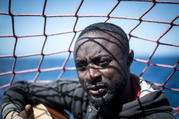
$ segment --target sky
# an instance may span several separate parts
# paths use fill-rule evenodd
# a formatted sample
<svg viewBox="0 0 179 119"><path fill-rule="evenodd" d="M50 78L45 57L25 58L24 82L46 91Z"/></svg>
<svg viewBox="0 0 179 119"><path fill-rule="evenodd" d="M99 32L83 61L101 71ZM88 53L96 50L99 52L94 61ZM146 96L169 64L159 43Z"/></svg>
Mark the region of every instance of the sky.
<svg viewBox="0 0 179 119"><path fill-rule="evenodd" d="M26 35L43 34L44 18L39 16L34 17L28 16L17 16L14 18L15 22L15 34L19 36ZM152 6L152 2L126 2L122 1L116 9L112 12L111 16L118 16L135 18L139 18L146 10ZM169 22L175 17L179 14L179 4L157 4L149 13L142 17L142 19L147 20L155 20L160 21ZM77 15L106 15L113 7L117 2L116 0L106 0L104 3L103 0L85 0ZM47 4L45 12L46 15L64 15L75 14L75 11L80 3L80 0L47 0ZM157 40L171 25L165 24L152 23L147 22L143 22L130 34L153 40ZM12 0L11 12L14 14L41 14L42 12L44 0ZM30 37L18 38L16 50L16 55L20 55L27 54L36 53L40 52L45 38L43 35L38 37ZM46 34L50 34L57 33L65 31L71 31L75 22L76 18L72 17L48 17L47 20L46 30ZM49 36L43 52L46 53L50 53L58 51L62 51L68 49L69 45L74 34L68 34ZM148 57L152 52L155 48L157 44L154 42L146 41L135 38L130 39L130 46L134 51L136 56ZM13 52L15 40L13 37L0 37L0 55L11 55ZM0 35L12 35L12 23L10 15L0 15ZM160 42L174 44L179 45L179 42L177 34L179 34L179 26L174 26L165 36L160 39ZM179 47L174 47L170 46L160 45L156 52L154 56L176 56L179 52ZM139 21L135 20L119 19L111 19L107 21L118 25L123 28L127 34ZM101 22L105 21L107 19L103 17L99 18L94 17L90 18L79 18L75 30L80 30L92 23ZM0 13L3 12L8 13L8 0L0 0ZM179 18L173 22L179 25ZM74 46L74 41L71 49L72 51ZM79 34L77 34L76 39Z"/></svg>

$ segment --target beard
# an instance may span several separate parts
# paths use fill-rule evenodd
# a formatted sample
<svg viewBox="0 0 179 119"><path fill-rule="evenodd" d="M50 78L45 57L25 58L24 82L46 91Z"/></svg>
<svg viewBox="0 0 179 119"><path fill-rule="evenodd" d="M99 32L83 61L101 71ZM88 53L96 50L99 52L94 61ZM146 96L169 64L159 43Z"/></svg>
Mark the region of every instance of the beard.
<svg viewBox="0 0 179 119"><path fill-rule="evenodd" d="M105 95L100 97L95 97L88 92L90 91L87 91L90 102L94 105L94 108L95 106L97 110L98 108L106 106L112 104L110 103L115 103L118 98L118 96L119 98L122 91L123 91L125 86L126 86L127 80L127 79L123 77L122 80L120 77L120 79L115 81L114 83L113 81L113 85L109 85L108 83L104 82L100 82L100 84L102 84L106 86L107 91ZM119 100L118 100L119 102L121 101Z"/></svg>

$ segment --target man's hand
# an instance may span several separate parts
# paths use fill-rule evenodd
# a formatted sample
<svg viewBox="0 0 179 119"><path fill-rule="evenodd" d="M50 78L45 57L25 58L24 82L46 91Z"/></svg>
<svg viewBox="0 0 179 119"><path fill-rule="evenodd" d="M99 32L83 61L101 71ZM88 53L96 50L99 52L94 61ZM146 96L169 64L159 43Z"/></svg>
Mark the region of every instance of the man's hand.
<svg viewBox="0 0 179 119"><path fill-rule="evenodd" d="M33 109L31 105L29 104L28 103L25 107L25 110L21 112L18 114L17 112L13 111L12 111L9 113L8 114L6 117L6 119L34 119L33 114Z"/></svg>

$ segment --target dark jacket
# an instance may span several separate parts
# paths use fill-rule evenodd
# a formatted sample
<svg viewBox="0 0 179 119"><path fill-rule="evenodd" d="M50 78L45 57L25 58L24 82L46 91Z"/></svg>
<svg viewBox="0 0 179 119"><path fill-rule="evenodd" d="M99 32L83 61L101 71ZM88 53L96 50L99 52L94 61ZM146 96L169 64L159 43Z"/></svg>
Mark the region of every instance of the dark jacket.
<svg viewBox="0 0 179 119"><path fill-rule="evenodd" d="M105 113L95 109L89 101L86 92L82 88L79 81L61 80L46 84L36 83L28 83L24 81L18 82L14 84L5 92L2 100L1 109L1 114L4 119L8 112L14 110L20 112L24 109L25 104L33 104L33 105L41 103L54 109L58 111L65 109L69 110L73 115L75 119L174 119L174 117L171 113L171 108L169 105L168 101L161 90L157 90L153 88L151 84L140 79L139 83L141 90L141 94L139 98L133 101L127 103L121 106L121 110L119 112L115 113L108 111L111 113Z"/></svg>

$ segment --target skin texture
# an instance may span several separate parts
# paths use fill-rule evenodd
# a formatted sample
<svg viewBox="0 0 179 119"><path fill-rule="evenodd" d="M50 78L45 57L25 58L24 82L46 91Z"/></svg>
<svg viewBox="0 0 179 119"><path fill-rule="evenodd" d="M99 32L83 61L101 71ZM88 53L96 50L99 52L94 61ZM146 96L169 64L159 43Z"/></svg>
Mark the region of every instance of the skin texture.
<svg viewBox="0 0 179 119"><path fill-rule="evenodd" d="M95 32L89 32L84 34L80 37L75 45L74 55L76 67L77 67L77 71L80 82L83 87L87 92L91 101L94 105L96 108L107 105L111 105L114 101L116 106L116 102L113 100L118 100L119 103L122 104L129 101L133 99L132 88L129 78L130 76L129 69L131 62L132 64L133 56L133 52L131 51L126 53L122 52L125 51L125 47L122 46L118 40L122 40L121 39L117 39L106 33L105 33L97 31Z"/></svg>

